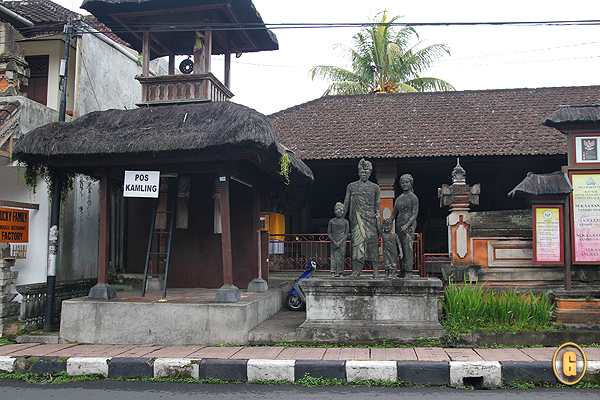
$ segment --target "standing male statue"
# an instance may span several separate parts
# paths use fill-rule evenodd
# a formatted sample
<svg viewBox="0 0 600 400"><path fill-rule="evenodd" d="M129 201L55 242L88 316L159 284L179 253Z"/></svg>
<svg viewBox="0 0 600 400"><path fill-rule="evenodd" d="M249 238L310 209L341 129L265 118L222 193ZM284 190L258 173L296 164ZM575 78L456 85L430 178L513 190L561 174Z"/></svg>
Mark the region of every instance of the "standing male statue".
<svg viewBox="0 0 600 400"><path fill-rule="evenodd" d="M381 231L380 187L369 180L372 170L372 164L364 159L361 159L358 165L359 180L348 184L344 204L344 216L348 215L351 233L351 246L352 278L359 277L366 262L373 262L373 277L377 278L379 274L378 268L379 256L379 238Z"/></svg>
<svg viewBox="0 0 600 400"><path fill-rule="evenodd" d="M400 270L398 276L411 278L413 269L413 257L414 259L413 247L414 235L417 223L417 217L419 209L419 201L413 190L414 178L409 174L405 174L400 177L400 186L403 192L395 201L391 219L396 219L395 229L401 243L403 256Z"/></svg>

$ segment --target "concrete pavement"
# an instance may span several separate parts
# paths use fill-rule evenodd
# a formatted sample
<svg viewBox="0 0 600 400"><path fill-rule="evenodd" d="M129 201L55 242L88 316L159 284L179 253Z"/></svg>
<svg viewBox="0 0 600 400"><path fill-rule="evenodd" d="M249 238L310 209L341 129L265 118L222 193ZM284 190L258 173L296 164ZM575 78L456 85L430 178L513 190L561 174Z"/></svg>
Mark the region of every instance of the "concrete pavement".
<svg viewBox="0 0 600 400"><path fill-rule="evenodd" d="M296 347L185 346L47 344L25 343L19 344L0 345L0 370L8 372L56 373L65 370L69 375L95 374L110 378L185 376L203 379L216 379L248 382L256 379L295 382L307 373L314 377L334 378L351 382L366 380L400 380L408 384L442 385L455 387L465 385L488 388L497 388L519 381L557 383L552 366L552 359L556 348L502 348L498 349L417 347L413 348L376 348ZM584 348L588 362L584 381L597 382L600 377L600 347Z"/></svg>

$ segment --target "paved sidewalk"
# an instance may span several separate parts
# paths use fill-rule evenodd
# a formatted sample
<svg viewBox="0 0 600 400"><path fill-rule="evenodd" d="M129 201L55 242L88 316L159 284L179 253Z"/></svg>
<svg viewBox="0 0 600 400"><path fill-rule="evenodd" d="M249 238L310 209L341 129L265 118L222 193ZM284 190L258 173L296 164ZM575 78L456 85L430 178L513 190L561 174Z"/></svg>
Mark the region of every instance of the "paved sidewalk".
<svg viewBox="0 0 600 400"><path fill-rule="evenodd" d="M287 360L327 360L396 361L518 361L522 362L551 361L556 348L530 348L518 349L512 348L478 349L425 347L409 348L339 348L271 347L245 347L169 346L135 345L94 345L72 344L47 344L26 343L18 344L0 345L0 356L25 357L107 357L152 358L233 359L243 360L254 359ZM583 347L588 361L600 361L600 347Z"/></svg>

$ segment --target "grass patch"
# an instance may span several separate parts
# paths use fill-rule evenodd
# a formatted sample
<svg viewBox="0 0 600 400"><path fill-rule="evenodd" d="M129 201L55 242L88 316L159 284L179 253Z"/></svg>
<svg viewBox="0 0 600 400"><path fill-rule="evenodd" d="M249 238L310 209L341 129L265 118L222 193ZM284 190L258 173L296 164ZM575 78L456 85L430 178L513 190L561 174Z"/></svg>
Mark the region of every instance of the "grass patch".
<svg viewBox="0 0 600 400"><path fill-rule="evenodd" d="M8 379L21 380L31 384L59 384L71 382L75 382L88 381L102 379L102 376L92 375L72 376L67 374L65 370L56 374L49 374L39 375L30 373L12 372L14 373L0 372L0 379Z"/></svg>
<svg viewBox="0 0 600 400"><path fill-rule="evenodd" d="M518 293L513 289L509 291L496 293L487 291L483 286L469 282L459 285L451 282L444 290L444 299L443 303L444 317L442 323L447 333L447 342L458 342L465 333L476 332L507 332L540 331L553 331L557 329L552 320L552 311L554 307L549 298L543 293L536 295L530 291L524 294Z"/></svg>
<svg viewBox="0 0 600 400"><path fill-rule="evenodd" d="M333 379L326 379L322 377L314 377L307 373L302 378L295 382L296 386L297 385L308 387L327 386L343 386L348 384L345 380Z"/></svg>

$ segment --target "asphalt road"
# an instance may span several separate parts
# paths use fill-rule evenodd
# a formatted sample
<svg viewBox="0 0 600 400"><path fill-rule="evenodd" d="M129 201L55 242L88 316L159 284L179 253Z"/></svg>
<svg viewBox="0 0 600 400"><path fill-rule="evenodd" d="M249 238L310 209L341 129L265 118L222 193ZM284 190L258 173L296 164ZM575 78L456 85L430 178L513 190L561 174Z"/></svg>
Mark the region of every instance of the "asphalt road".
<svg viewBox="0 0 600 400"><path fill-rule="evenodd" d="M129 400L180 399L226 400L233 399L290 400L385 399L408 399L418 396L420 400L456 400L485 399L502 400L506 399L587 400L600 398L600 389L544 388L521 390L470 390L439 388L396 388L353 386L333 387L304 387L293 385L222 384L201 384L128 382L103 380L62 384L58 385L28 384L21 381L0 379L0 397L4 399L17 400L43 399L88 400L125 399Z"/></svg>

